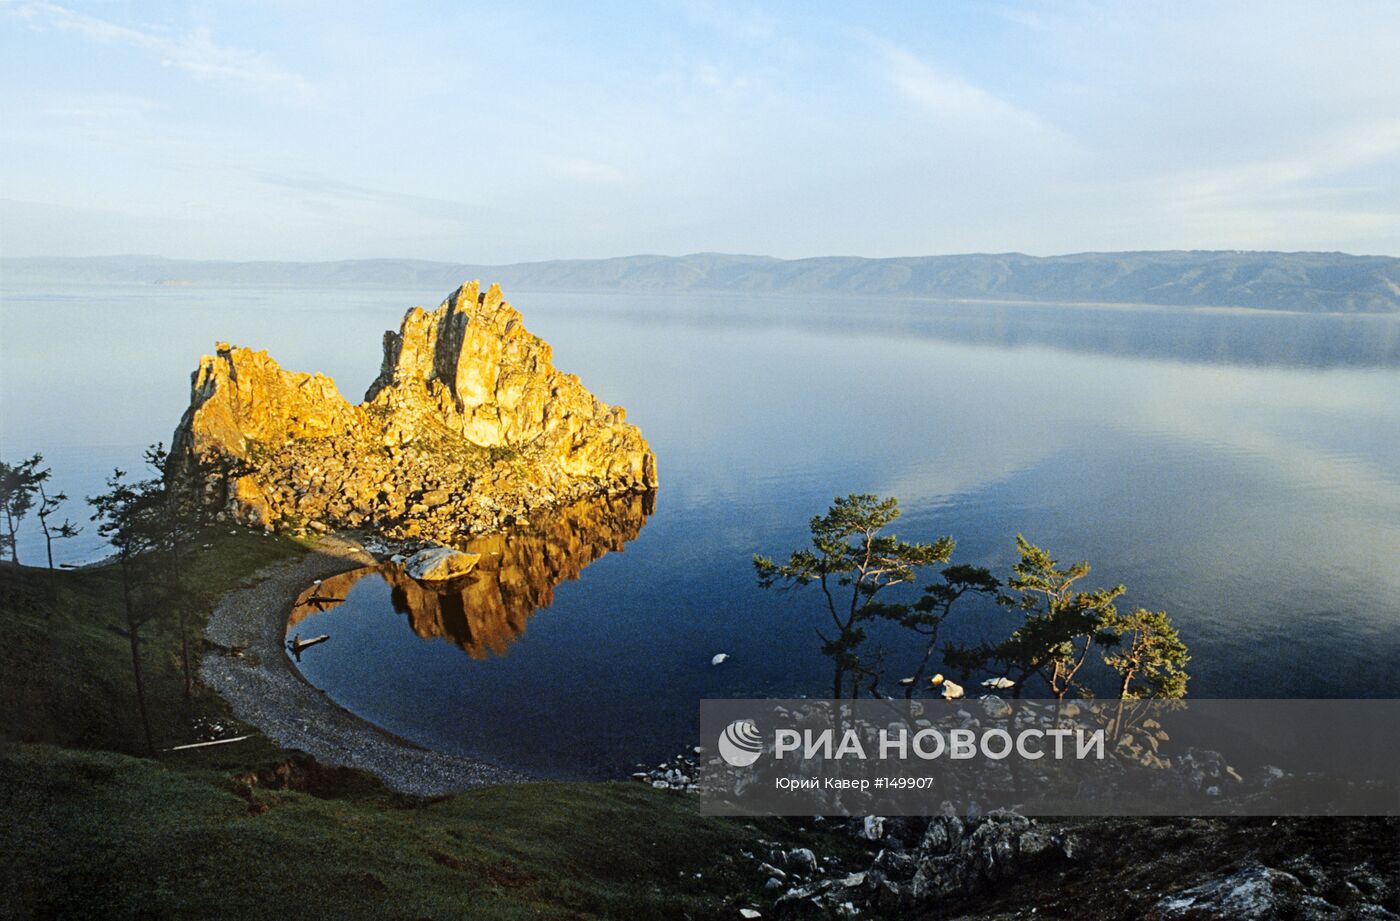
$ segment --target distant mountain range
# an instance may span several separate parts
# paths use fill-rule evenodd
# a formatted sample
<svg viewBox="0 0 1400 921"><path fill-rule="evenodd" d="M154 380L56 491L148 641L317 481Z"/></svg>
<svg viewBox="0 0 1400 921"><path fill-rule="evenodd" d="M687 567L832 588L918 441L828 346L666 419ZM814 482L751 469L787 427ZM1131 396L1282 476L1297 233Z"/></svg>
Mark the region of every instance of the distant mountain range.
<svg viewBox="0 0 1400 921"><path fill-rule="evenodd" d="M0 284L181 284L231 286L452 288L469 278L501 283L508 293L523 290L686 291L884 296L953 299L1236 307L1334 313L1400 313L1400 258L1343 254L1221 251L1165 251L1079 254L1039 258L1020 254L983 254L893 258L826 257L786 260L761 256L698 254L677 257L646 255L590 260L562 260L491 266L402 259L380 259L327 262L238 262L178 260L144 256L0 259Z"/></svg>

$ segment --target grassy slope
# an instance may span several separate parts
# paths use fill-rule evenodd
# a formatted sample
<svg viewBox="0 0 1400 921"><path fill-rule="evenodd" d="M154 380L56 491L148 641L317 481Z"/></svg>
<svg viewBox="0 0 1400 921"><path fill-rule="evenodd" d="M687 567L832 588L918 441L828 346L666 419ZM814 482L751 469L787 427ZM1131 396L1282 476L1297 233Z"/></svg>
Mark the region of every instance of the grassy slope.
<svg viewBox="0 0 1400 921"><path fill-rule="evenodd" d="M24 746L0 753L0 807L11 820L0 834L0 844L12 857L0 874L12 904L0 894L0 915L23 918L26 913L72 917L579 918L602 917L653 918L710 917L720 910L725 894L753 887L752 870L723 860L753 842L754 827L698 816L688 798L630 784L532 784L480 790L424 804L386 797L324 800L304 793L248 788L215 771L175 770L128 756Z"/></svg>
<svg viewBox="0 0 1400 921"><path fill-rule="evenodd" d="M128 639L122 634L121 579L114 565L58 572L0 566L0 624L6 640L0 647L0 732L14 739L141 754L144 748L133 680ZM218 696L197 684L192 701L184 701L177 617L167 612L142 628L143 659L157 747L167 747L191 741L190 719L197 715L223 715L226 711ZM217 528L201 536L193 545L214 544L213 549L196 551L190 565L191 584L199 586L200 603L189 618L191 654L197 670L206 611L220 595L251 578L258 569L302 550L292 539Z"/></svg>
<svg viewBox="0 0 1400 921"><path fill-rule="evenodd" d="M0 917L155 917L650 918L735 916L729 899L763 882L728 862L760 835L837 850L776 822L758 826L700 817L690 799L634 784L537 784L492 788L426 803L390 794L365 774L321 770L259 736L247 742L144 759L130 756L142 749L127 639L110 628L121 623L118 575L111 567L57 573L0 566L0 733L0 904ZM146 627L144 657L159 747L189 742L192 716L215 716L234 726L220 698L201 687L189 703L182 699L178 632L172 615ZM292 540L221 530L200 539L216 543L194 563L208 603L267 564L300 551ZM202 636L203 613L190 619L191 637Z"/></svg>

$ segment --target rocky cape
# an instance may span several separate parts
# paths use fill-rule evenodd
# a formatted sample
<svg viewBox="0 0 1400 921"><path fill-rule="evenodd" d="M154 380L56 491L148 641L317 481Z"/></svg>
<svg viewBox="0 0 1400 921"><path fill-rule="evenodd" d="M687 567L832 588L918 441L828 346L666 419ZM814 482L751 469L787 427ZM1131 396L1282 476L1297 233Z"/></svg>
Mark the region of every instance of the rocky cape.
<svg viewBox="0 0 1400 921"><path fill-rule="evenodd" d="M475 281L462 286L432 312L416 306L406 314L398 332L385 332L382 369L359 406L346 401L328 376L285 371L265 352L218 343L215 355L203 357L192 377L191 403L173 437L171 471L199 501L244 524L274 530L361 528L402 540L433 540L458 546L472 536L524 524L534 512L591 496L649 492L657 486L656 459L637 427L626 422L624 409L601 402L576 377L553 367L551 346L526 330L521 317L494 285L484 292Z"/></svg>

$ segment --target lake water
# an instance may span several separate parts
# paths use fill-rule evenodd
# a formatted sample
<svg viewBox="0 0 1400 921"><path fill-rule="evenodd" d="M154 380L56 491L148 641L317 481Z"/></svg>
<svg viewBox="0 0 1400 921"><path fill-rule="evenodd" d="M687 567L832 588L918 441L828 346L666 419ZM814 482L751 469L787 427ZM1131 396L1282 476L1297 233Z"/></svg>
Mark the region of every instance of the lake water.
<svg viewBox="0 0 1400 921"><path fill-rule="evenodd" d="M532 330L554 345L556 361L604 400L624 405L657 452L661 487L651 504L575 508L499 543L472 588L428 598L389 570L347 577L337 602L300 610L291 632L332 638L302 653L302 672L348 708L411 740L552 774L603 776L693 745L700 697L824 695L830 678L813 636L815 597L758 591L749 560L753 552L780 555L804 542L806 521L841 493L896 494L906 511L896 531L907 539L956 536L955 560L1007 569L1017 531L1065 559L1090 559L1097 584L1127 583L1127 603L1168 610L1192 650L1193 696L1400 696L1400 318L770 297L507 293ZM70 496L93 494L112 465L138 467L142 445L168 437L188 399L188 374L218 338L267 349L288 369L326 371L356 400L378 370L381 336L411 304L437 305L446 291L314 291L135 287L60 291L4 290L0 377L0 448L7 460L41 450ZM972 605L945 627L946 639L1000 638L1011 623L1007 612ZM912 638L888 629L872 636L893 678L917 656ZM61 551L71 561L102 553L91 528ZM26 529L20 552L37 563L43 548Z"/></svg>

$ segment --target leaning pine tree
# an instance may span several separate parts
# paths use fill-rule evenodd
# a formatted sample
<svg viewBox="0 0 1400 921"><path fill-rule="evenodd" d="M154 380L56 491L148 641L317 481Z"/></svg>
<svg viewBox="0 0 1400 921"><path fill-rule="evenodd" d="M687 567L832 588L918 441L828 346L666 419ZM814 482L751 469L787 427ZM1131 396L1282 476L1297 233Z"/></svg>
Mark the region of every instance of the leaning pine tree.
<svg viewBox="0 0 1400 921"><path fill-rule="evenodd" d="M1185 697L1188 677L1184 667L1190 660L1187 647L1165 612L1136 608L1130 614L1116 616L1110 627L1119 640L1104 656L1104 662L1118 673L1120 681L1119 698L1123 700L1156 699L1179 699Z"/></svg>
<svg viewBox="0 0 1400 921"><path fill-rule="evenodd" d="M163 484L157 480L133 482L127 480L124 471L117 469L107 481L108 492L88 499L95 511L92 520L99 522L98 533L108 539L115 550L121 581L124 618L126 623L125 634L129 642L138 706L148 753L154 753L155 746L146 695L140 648L140 629L155 616L155 608L141 603L140 593L145 569L151 566L153 553L161 543L165 528L162 516L164 503Z"/></svg>
<svg viewBox="0 0 1400 921"><path fill-rule="evenodd" d="M57 523L51 520L68 500L67 494L63 492L50 495L41 481L39 485L40 503L36 513L45 541L48 568L52 573L55 569L53 547L54 541L74 538L80 534L82 529L71 520L66 518Z"/></svg>
<svg viewBox="0 0 1400 921"><path fill-rule="evenodd" d="M34 498L41 485L51 475L47 469L41 469L42 455L36 454L14 465L0 461L0 524L4 524L0 536L0 550L7 551L13 564L19 565L17 532L20 522L34 505Z"/></svg>
<svg viewBox="0 0 1400 921"><path fill-rule="evenodd" d="M1075 683L1092 647L1114 644L1118 639L1112 627L1118 617L1115 602L1126 590L1124 586L1080 592L1076 584L1091 572L1088 562L1077 562L1063 568L1048 552L1017 535L1018 558L1006 586L1013 592L999 600L1020 612L1026 618L1007 640L995 647L992 657L1018 673L1016 692L1018 697L1027 679L1035 674L1042 678L1057 701L1063 699Z"/></svg>
<svg viewBox="0 0 1400 921"><path fill-rule="evenodd" d="M162 442L149 447L145 453L146 463L159 475L158 498L154 500L160 507L156 523L156 542L166 562L164 577L160 581L165 606L176 610L181 644L181 660L184 683L184 698L191 699L193 692L193 679L188 626L188 612L196 602L195 593L186 575L188 547L201 522L199 507L194 503L183 501L180 491L171 481L171 456Z"/></svg>
<svg viewBox="0 0 1400 921"><path fill-rule="evenodd" d="M784 564L756 554L753 561L760 588L793 588L816 584L821 589L823 626L817 629L823 652L833 663L833 698L843 698L847 676L867 679L873 689L880 677L859 654L866 637L865 625L875 618L885 618L903 622L912 612L912 605L887 603L876 599L886 587L912 582L921 568L947 562L955 546L952 537L941 537L930 543L908 543L885 531L901 514L895 497L882 498L868 494L854 494L835 499L826 514L810 519L811 547L795 550ZM853 682L850 696L857 696L860 687Z"/></svg>

